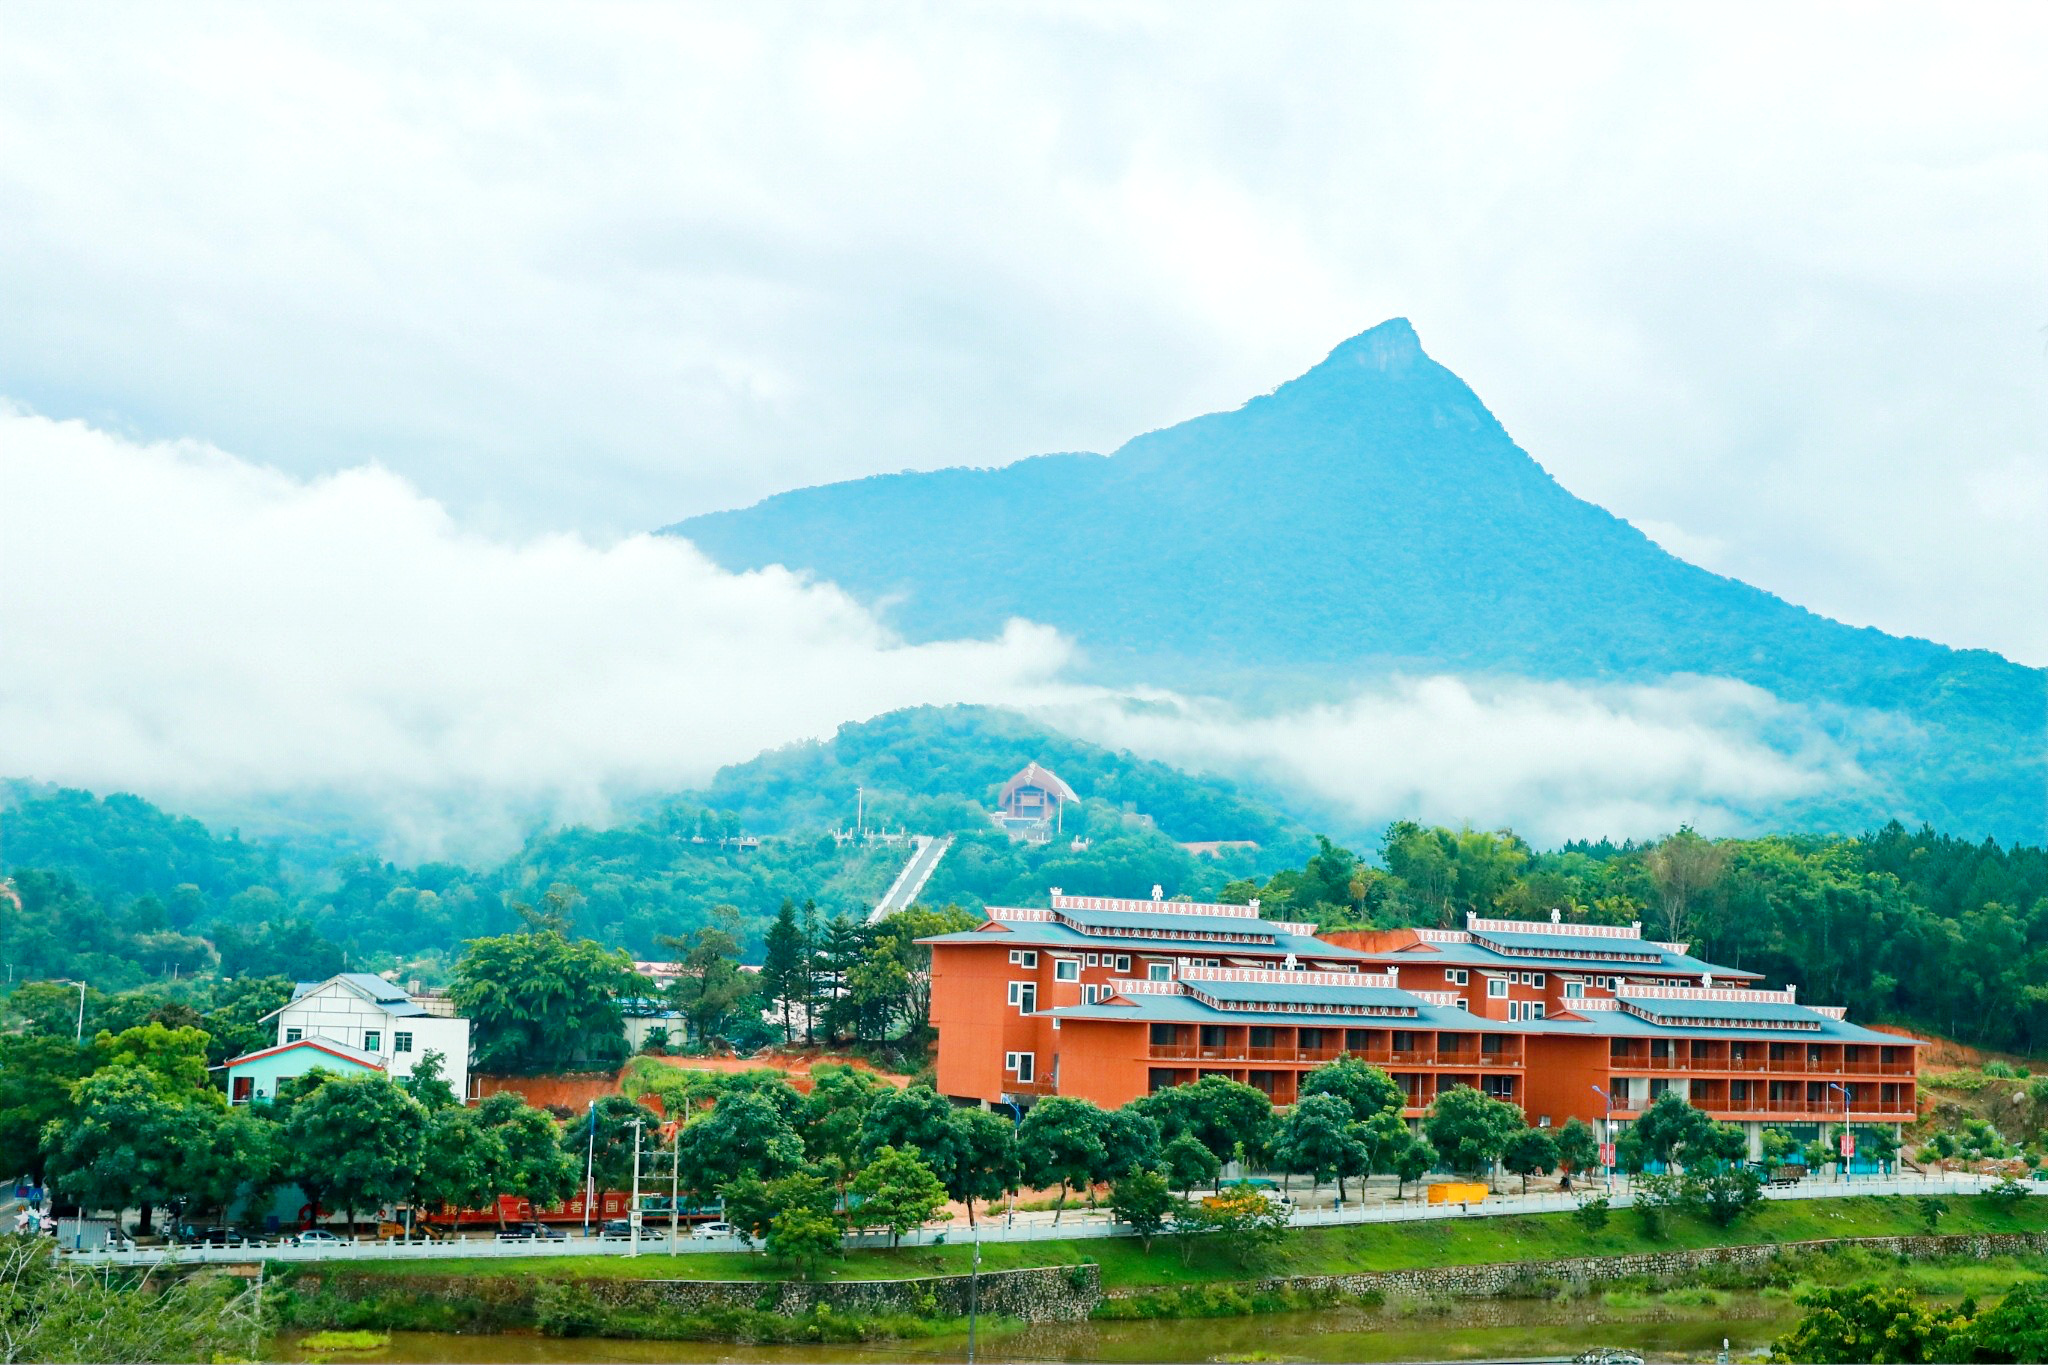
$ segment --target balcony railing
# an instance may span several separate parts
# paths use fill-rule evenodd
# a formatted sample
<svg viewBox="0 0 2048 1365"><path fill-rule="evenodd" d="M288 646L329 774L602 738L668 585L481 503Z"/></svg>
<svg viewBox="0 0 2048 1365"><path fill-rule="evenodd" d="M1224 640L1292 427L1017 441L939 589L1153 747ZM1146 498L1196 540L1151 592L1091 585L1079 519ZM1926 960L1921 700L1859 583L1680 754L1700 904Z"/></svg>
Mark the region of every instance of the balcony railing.
<svg viewBox="0 0 2048 1365"><path fill-rule="evenodd" d="M1327 1046L1310 1048L1240 1044L1153 1043L1148 1046L1147 1059L1216 1062L1275 1062L1310 1065L1326 1063L1348 1055L1386 1069L1425 1067L1518 1070L1524 1067L1523 1054L1517 1050L1496 1051L1417 1049L1396 1052L1390 1049L1349 1050Z"/></svg>
<svg viewBox="0 0 2048 1365"><path fill-rule="evenodd" d="M1832 1104L1816 1100L1755 1098L1732 1100L1722 1097L1693 1096L1689 1102L1708 1114L1730 1114L1747 1117L1774 1117L1828 1119L1840 1119L1845 1111L1838 1097ZM1848 1112L1852 1119L1879 1119L1905 1121L1915 1117L1915 1109L1909 1101L1887 1106L1877 1100L1851 1104ZM1617 1103L1613 1111L1616 1118L1632 1118L1642 1113L1642 1105Z"/></svg>
<svg viewBox="0 0 2048 1365"><path fill-rule="evenodd" d="M1609 1054L1610 1069L1649 1072L1771 1074L1794 1075L1913 1077L1916 1073L1914 1066L1905 1063L1845 1062L1828 1059L1810 1062L1807 1058L1707 1057L1675 1056L1653 1057L1644 1053Z"/></svg>

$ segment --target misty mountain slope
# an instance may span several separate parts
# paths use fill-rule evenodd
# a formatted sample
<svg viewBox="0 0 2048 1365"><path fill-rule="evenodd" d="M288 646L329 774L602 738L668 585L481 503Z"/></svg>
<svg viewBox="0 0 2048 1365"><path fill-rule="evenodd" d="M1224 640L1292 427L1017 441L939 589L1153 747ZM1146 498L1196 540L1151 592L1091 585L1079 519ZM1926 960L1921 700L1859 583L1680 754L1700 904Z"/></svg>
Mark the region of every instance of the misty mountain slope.
<svg viewBox="0 0 2048 1365"><path fill-rule="evenodd" d="M1410 324L1397 318L1346 342L1307 374L1231 412L1211 414L1133 439L1111 456L1049 455L998 468L884 476L781 494L748 509L704 515L671 527L731 570L781 563L835 582L881 609L912 640L991 635L1012 615L1053 624L1081 642L1091 675L1111 682L1145 682L1278 704L1391 674L1441 671L1576 682L1649 680L1687 673L1741 679L1793 702L1813 704L1882 787L1864 809L2014 838L2040 833L2044 674L1995 656L1843 625L1673 557L1619 518L1567 492L1515 443L1464 382L1425 355Z"/></svg>

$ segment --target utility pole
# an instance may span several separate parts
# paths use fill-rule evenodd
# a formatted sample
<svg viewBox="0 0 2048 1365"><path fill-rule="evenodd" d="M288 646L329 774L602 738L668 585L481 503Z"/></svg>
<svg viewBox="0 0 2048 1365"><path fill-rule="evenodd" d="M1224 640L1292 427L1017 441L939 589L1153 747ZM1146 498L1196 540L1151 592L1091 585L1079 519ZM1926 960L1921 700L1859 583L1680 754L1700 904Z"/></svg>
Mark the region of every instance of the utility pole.
<svg viewBox="0 0 2048 1365"><path fill-rule="evenodd" d="M637 1257L642 1215L639 1200L642 1121L636 1118L632 1123L634 1131L633 1177L629 1207L629 1256Z"/></svg>
<svg viewBox="0 0 2048 1365"><path fill-rule="evenodd" d="M586 1176L583 1206L583 1235L588 1238L590 1230L590 1213L594 1198L594 1167L595 1099L589 1101L588 1116L588 1130L586 1160Z"/></svg>
<svg viewBox="0 0 2048 1365"><path fill-rule="evenodd" d="M671 1156L672 1174L671 1181L669 1254L676 1255L679 1221L679 1206L678 1202L679 1186L680 1127L672 1143Z"/></svg>
<svg viewBox="0 0 2048 1365"><path fill-rule="evenodd" d="M1612 1148L1614 1144L1612 1112L1613 1102L1609 1091L1595 1084L1592 1089L1595 1093L1601 1096L1606 1107L1605 1117L1603 1121L1603 1148ZM1606 1159L1602 1162L1605 1173L1605 1187L1610 1195L1613 1187L1613 1164L1611 1159ZM1603 1150L1603 1158L1610 1158L1612 1154Z"/></svg>
<svg viewBox="0 0 2048 1365"><path fill-rule="evenodd" d="M970 1294L968 1332L966 1354L967 1365L974 1365L976 1357L976 1329L978 1313L978 1275L981 1262L981 1244L980 1229L978 1223L974 1230L974 1243L970 1274Z"/></svg>

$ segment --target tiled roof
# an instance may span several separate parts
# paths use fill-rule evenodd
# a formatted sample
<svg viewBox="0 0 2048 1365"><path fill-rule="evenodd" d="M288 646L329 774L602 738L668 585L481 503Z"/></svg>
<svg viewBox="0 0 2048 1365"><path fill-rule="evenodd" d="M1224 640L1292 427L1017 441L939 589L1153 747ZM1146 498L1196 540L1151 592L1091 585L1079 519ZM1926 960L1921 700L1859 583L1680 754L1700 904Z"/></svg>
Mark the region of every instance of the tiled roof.
<svg viewBox="0 0 2048 1365"><path fill-rule="evenodd" d="M1641 945L1658 955L1656 962L1612 959L1550 959L1501 953L1480 943L1435 943L1413 948L1373 952L1366 955L1378 962L1609 974L1711 975L1717 979L1758 980L1760 974L1716 965L1642 941ZM1588 947L1616 940L1577 940Z"/></svg>
<svg viewBox="0 0 2048 1365"><path fill-rule="evenodd" d="M1381 987L1356 987L1269 982L1250 982L1219 980L1199 980L1184 983L1187 989L1216 1000L1253 1003L1290 1003L1358 1007L1384 1007L1420 1009L1425 1003L1409 992Z"/></svg>
<svg viewBox="0 0 2048 1365"><path fill-rule="evenodd" d="M1148 930L1156 929L1167 935L1179 933L1220 933L1241 940L1272 941L1281 930L1271 923L1255 919L1160 912L1109 912L1061 908L1054 912L1062 919L1083 927Z"/></svg>
<svg viewBox="0 0 2048 1365"><path fill-rule="evenodd" d="M1166 956L1219 956L1253 954L1277 958L1292 952L1301 960L1364 962L1370 955L1362 951L1327 943L1312 936L1275 931L1271 945L1167 938L1137 938L1088 933L1055 920L1005 922L1006 933L978 929L918 939L920 944L971 943L1009 947L1069 947Z"/></svg>
<svg viewBox="0 0 2048 1365"><path fill-rule="evenodd" d="M1552 953L1572 957L1612 955L1621 961L1639 957L1649 960L1661 958L1667 952L1656 943L1639 939L1583 936L1537 932L1471 930L1474 939L1524 954Z"/></svg>
<svg viewBox="0 0 2048 1365"><path fill-rule="evenodd" d="M1804 1025L1827 1021L1827 1017L1807 1007L1791 1002L1686 999L1632 996L1624 991L1619 998L1622 1006L1657 1018L1712 1019L1795 1022Z"/></svg>

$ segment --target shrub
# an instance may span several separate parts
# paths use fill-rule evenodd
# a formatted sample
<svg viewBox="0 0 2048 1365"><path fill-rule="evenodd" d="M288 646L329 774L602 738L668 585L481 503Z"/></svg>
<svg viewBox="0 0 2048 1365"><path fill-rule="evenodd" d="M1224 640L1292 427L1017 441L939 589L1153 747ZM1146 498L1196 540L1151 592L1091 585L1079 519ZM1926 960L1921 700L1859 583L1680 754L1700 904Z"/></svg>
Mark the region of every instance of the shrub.
<svg viewBox="0 0 2048 1365"><path fill-rule="evenodd" d="M559 1337L580 1337L600 1334L606 1323L606 1308L587 1287L571 1282L544 1279L536 1288L534 1296L535 1323L544 1335Z"/></svg>
<svg viewBox="0 0 2048 1365"><path fill-rule="evenodd" d="M1580 1200L1573 1216L1582 1229L1590 1233L1596 1233L1607 1227L1610 1211L1610 1201L1604 1196Z"/></svg>
<svg viewBox="0 0 2048 1365"><path fill-rule="evenodd" d="M2017 1074L2012 1066L2000 1060L1995 1059L1985 1062L1980 1070L1984 1076L2002 1079L2010 1079L2015 1078Z"/></svg>
<svg viewBox="0 0 2048 1365"><path fill-rule="evenodd" d="M1984 1197L2000 1212L2009 1215L2014 1212L2019 1204L2029 1196L2030 1192L2024 1182L2008 1175L1987 1190Z"/></svg>

